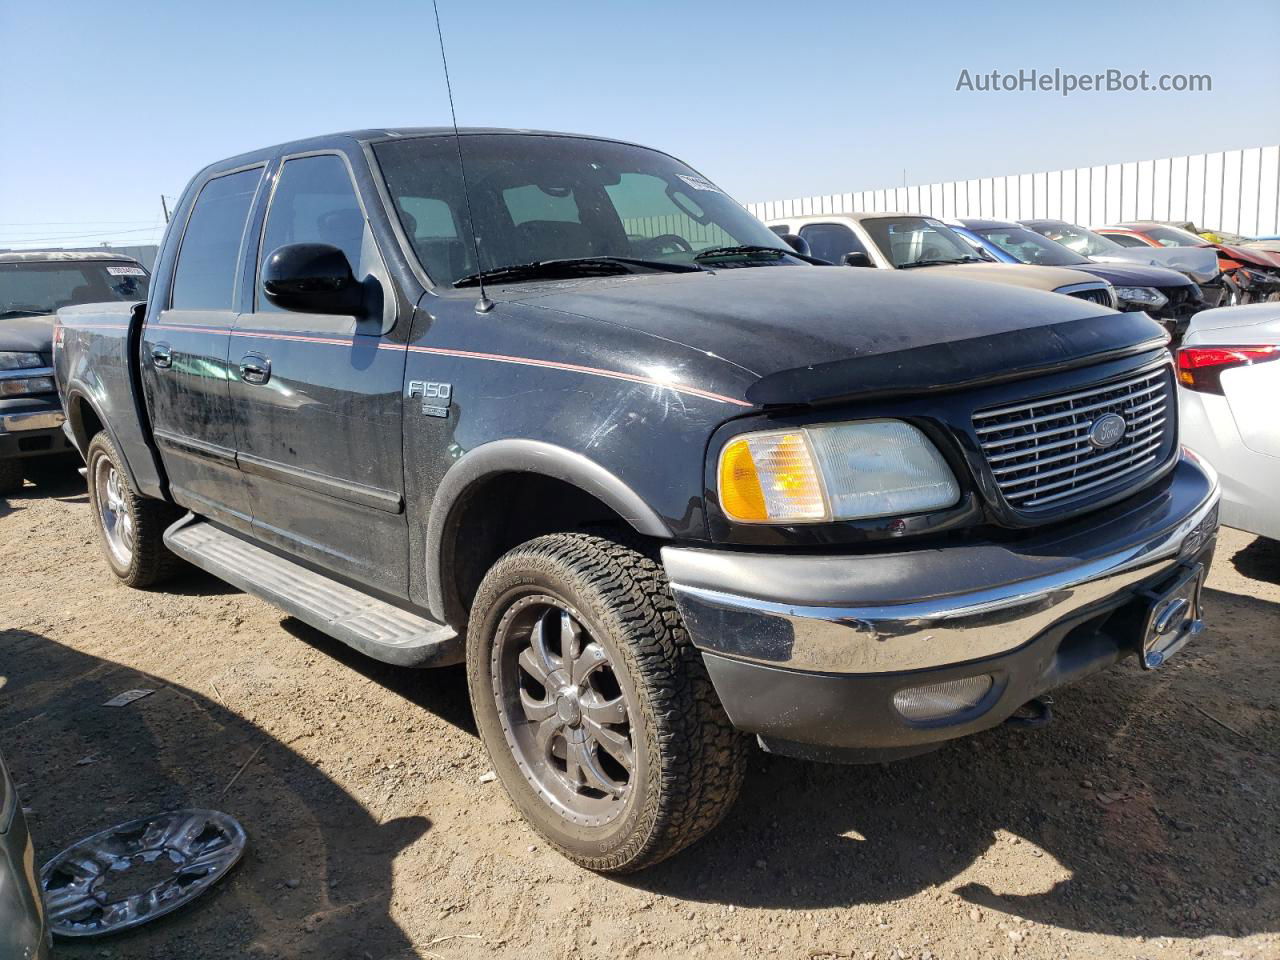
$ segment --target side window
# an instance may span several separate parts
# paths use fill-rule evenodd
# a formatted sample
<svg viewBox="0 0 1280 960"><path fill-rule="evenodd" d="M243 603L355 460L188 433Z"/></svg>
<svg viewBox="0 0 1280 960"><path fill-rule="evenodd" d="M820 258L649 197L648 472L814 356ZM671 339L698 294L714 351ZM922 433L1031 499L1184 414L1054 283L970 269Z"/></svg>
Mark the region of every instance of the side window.
<svg viewBox="0 0 1280 960"><path fill-rule="evenodd" d="M263 260L281 246L294 243L325 243L336 247L344 252L357 278L363 275L361 264L365 230L365 219L344 161L336 155L318 155L287 160L282 167L263 229L261 256ZM279 308L260 295L256 299L256 310L260 312L280 312Z"/></svg>
<svg viewBox="0 0 1280 960"><path fill-rule="evenodd" d="M175 270L170 308L182 310L231 310L242 239L249 210L263 169L252 169L210 180L202 189L194 205L183 236Z"/></svg>
<svg viewBox="0 0 1280 960"><path fill-rule="evenodd" d="M850 227L836 223L819 223L802 226L799 233L809 244L812 255L839 265L845 256L852 252L868 253L865 246L861 243Z"/></svg>
<svg viewBox="0 0 1280 960"><path fill-rule="evenodd" d="M1149 246L1145 242L1138 238L1122 234L1106 234L1107 237L1121 246L1133 248L1144 247Z"/></svg>

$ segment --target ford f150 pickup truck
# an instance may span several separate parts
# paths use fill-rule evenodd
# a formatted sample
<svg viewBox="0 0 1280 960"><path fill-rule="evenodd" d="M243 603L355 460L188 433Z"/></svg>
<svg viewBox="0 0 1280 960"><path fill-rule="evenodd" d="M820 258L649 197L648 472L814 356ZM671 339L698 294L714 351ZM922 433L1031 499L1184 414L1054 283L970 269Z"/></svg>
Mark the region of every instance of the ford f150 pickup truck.
<svg viewBox="0 0 1280 960"><path fill-rule="evenodd" d="M1202 629L1199 588L1216 539L1218 486L1211 469L1180 449L1167 336L1151 319L1070 297L955 278L813 265L701 175L667 154L614 140L527 131L392 129L327 136L253 152L208 166L187 186L161 246L148 302L61 310L54 364L74 444L86 454L93 512L112 571L135 587L158 583L182 557L370 655L408 668L465 662L476 723L503 786L534 827L573 861L600 871L640 870L693 842L723 818L743 780L747 736L771 751L840 762L906 757L1029 711L1043 692L1129 657L1153 669Z"/></svg>

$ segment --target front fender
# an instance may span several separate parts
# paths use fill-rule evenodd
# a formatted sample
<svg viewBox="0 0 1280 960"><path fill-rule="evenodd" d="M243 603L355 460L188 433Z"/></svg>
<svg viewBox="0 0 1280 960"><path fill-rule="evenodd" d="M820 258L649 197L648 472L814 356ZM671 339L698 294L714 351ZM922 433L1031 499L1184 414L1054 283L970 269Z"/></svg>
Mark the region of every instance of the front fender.
<svg viewBox="0 0 1280 960"><path fill-rule="evenodd" d="M488 442L468 452L452 465L443 478L434 496L426 528L426 575L429 608L437 618L444 619L448 604L445 596L444 575L447 564L445 554L451 522L456 518L456 509L470 490L488 478L505 473L535 474L569 483L602 502L643 536L671 540L673 533L666 521L619 477L581 453L547 442L518 438L508 438Z"/></svg>

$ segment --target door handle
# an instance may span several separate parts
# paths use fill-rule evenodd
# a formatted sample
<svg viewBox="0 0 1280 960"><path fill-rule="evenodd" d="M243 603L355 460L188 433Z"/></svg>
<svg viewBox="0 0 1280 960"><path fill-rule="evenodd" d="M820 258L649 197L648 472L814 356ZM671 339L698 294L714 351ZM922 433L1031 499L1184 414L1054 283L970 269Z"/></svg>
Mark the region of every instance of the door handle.
<svg viewBox="0 0 1280 960"><path fill-rule="evenodd" d="M154 367L159 368L170 368L172 364L172 352L169 344L161 342L153 345L151 349L151 357Z"/></svg>
<svg viewBox="0 0 1280 960"><path fill-rule="evenodd" d="M250 354L241 359L239 370L241 378L246 383L257 385L266 384L270 377L271 367L269 359L260 355Z"/></svg>

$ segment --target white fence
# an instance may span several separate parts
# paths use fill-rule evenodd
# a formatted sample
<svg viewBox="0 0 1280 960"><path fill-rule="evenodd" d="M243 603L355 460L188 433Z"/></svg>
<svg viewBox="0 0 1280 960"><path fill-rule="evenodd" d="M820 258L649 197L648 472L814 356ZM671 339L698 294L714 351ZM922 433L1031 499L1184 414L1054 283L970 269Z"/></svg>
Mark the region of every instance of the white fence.
<svg viewBox="0 0 1280 960"><path fill-rule="evenodd" d="M1057 218L1089 226L1134 220L1191 221L1201 229L1222 230L1248 235L1280 234L1280 145L1204 154L1035 173L1009 175L750 204L747 209L763 220L846 212L901 211L940 217L985 217L1003 219Z"/></svg>

